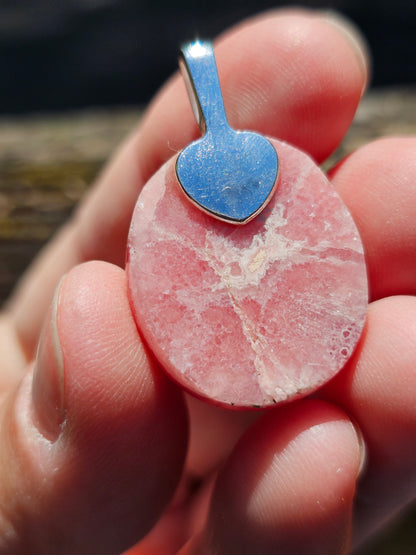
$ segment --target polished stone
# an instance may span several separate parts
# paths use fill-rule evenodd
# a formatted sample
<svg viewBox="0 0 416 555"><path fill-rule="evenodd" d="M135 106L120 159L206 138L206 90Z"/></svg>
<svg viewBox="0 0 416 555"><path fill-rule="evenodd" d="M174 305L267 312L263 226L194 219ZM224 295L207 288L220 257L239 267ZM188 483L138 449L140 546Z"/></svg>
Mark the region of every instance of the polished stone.
<svg viewBox="0 0 416 555"><path fill-rule="evenodd" d="M362 244L352 217L324 175L307 155L284 143L272 141L280 158L281 174L277 191L264 211L245 226L236 226L216 220L203 213L190 203L178 185L172 160L154 175L140 195L134 212L128 241L127 270L130 299L137 324L152 351L172 378L192 393L219 405L238 408L273 406L311 393L332 378L346 363L356 346L364 325L367 303L367 278Z"/></svg>

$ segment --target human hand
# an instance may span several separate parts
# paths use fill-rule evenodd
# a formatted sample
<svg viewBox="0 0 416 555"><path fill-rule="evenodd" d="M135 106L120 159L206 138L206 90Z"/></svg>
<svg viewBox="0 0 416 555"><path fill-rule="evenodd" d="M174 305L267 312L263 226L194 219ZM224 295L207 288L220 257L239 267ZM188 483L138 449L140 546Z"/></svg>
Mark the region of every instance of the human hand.
<svg viewBox="0 0 416 555"><path fill-rule="evenodd" d="M123 269L126 238L134 203L142 186L163 162L198 135L182 81L176 76L155 99L139 129L127 140L75 216L36 261L2 314L0 342L2 355L0 381L2 396L0 498L0 547L6 553L117 553L141 539L152 526L157 526L131 553L174 553L189 539L183 553L347 553L352 529L355 544L415 496L414 484L416 413L414 406L416 345L415 256L416 232L415 139L394 138L378 141L361 148L331 172L331 179L352 213L362 235L367 257L372 301L364 336L352 360L336 378L315 396L265 413L231 413L184 396L166 377L143 346L129 308ZM308 12L274 12L242 24L223 36L216 51L229 122L236 128L251 129L289 141L321 162L336 148L349 126L367 80L366 59L336 22ZM367 463L357 484L365 444ZM66 271L49 308L55 285ZM43 323L38 355L32 364ZM196 494L191 490L197 479L201 484ZM189 450L186 456L189 420Z"/></svg>

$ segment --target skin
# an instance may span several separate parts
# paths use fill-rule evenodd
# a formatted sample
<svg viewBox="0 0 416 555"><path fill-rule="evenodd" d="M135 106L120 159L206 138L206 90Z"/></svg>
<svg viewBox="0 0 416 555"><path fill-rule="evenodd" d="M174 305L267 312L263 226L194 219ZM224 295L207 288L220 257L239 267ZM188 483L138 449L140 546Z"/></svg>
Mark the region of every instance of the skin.
<svg viewBox="0 0 416 555"><path fill-rule="evenodd" d="M175 75L155 98L139 128L124 143L70 221L47 246L18 285L0 318L0 553L119 553L131 547L130 554L169 553L345 553L381 526L415 497L416 377L416 251L416 137L392 137L370 143L349 156L331 172L330 178L354 216L362 236L367 256L371 299L365 331L353 358L334 380L311 398L263 413L229 413L185 396L167 378L142 343L129 309L123 265L129 221L140 188L162 163L198 135L182 80ZM224 34L215 45L229 123L283 139L309 152L319 164L336 148L349 126L368 80L368 64L358 35L341 21L305 11L276 11L244 22Z"/></svg>

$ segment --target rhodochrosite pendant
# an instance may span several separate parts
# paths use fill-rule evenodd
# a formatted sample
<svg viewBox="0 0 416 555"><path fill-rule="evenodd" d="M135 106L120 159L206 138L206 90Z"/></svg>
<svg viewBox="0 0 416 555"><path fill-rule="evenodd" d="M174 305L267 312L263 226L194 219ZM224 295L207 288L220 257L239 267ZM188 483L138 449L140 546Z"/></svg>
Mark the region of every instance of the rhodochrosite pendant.
<svg viewBox="0 0 416 555"><path fill-rule="evenodd" d="M243 133L232 145L232 156L212 155L216 148L227 151L227 130L216 131L203 137L209 151L205 156L202 138L188 147L175 159L170 161L153 176L141 192L134 211L128 240L127 272L130 301L139 330L166 372L189 392L218 405L237 408L266 407L310 394L334 376L347 362L358 342L364 325L367 306L367 275L362 244L356 227L347 209L322 172L306 154L283 142L261 138L257 134ZM206 103L196 83L192 83L198 105L200 126L203 130L212 128L213 112L207 125ZM189 80L199 79L192 66L196 59L184 49ZM204 58L204 47L210 63L214 60L210 43L198 43L199 57ZM208 174L207 183L208 193L204 196L204 173ZM251 187L256 201L247 203ZM250 159L250 149L258 153ZM216 134L224 134L217 142Z"/></svg>

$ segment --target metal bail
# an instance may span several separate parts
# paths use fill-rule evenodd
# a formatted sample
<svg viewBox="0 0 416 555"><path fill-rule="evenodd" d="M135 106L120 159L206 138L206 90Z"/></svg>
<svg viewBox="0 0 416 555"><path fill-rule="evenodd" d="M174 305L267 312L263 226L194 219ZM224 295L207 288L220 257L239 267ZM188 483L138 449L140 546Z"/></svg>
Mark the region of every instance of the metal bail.
<svg viewBox="0 0 416 555"><path fill-rule="evenodd" d="M229 126L226 116L212 44L198 40L185 46L181 52L180 65L187 88L194 114L203 136L186 147L178 156L176 163L176 173L180 186L189 199L199 208L217 219L236 224L243 224L248 222L261 212L271 198L277 185L279 169L278 157L274 148L268 139L256 133L248 131L235 131Z"/></svg>

